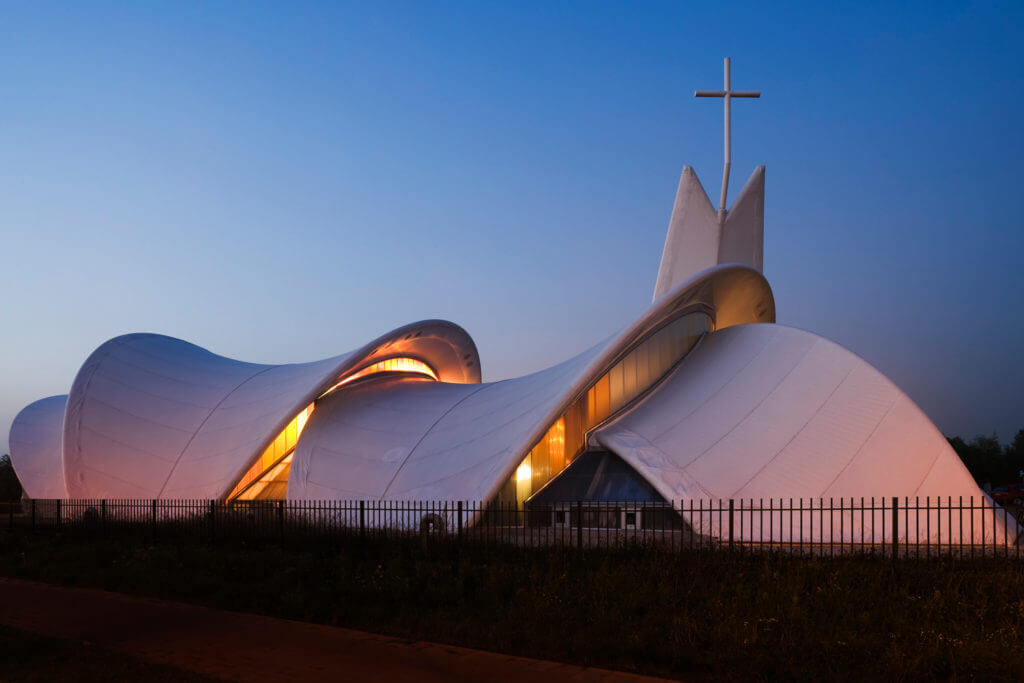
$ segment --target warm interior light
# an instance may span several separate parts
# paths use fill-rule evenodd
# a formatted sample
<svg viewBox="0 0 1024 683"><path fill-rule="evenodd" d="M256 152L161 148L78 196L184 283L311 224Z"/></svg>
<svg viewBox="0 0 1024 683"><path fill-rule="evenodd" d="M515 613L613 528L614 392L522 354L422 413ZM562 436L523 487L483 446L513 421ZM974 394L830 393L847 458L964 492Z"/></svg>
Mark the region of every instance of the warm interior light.
<svg viewBox="0 0 1024 683"><path fill-rule="evenodd" d="M516 470L515 475L516 500L518 504L522 504L530 494L532 486L532 470L529 453Z"/></svg>
<svg viewBox="0 0 1024 683"><path fill-rule="evenodd" d="M409 357L395 357L376 362L344 377L324 393L321 398L344 385L367 376L382 373L410 373L424 376L435 380L439 379L433 368L421 360Z"/></svg>
<svg viewBox="0 0 1024 683"><path fill-rule="evenodd" d="M228 495L227 500L251 500L263 497L277 497L282 483L286 485L293 453L298 440L316 405L312 403L296 415L265 449ZM321 397L350 382L371 375L381 373L411 373L435 380L439 379L436 372L425 362L409 357L395 357L376 362L344 377L324 393Z"/></svg>
<svg viewBox="0 0 1024 683"><path fill-rule="evenodd" d="M564 462L565 456L565 420L563 416L553 424L548 433L549 454L552 461Z"/></svg>
<svg viewBox="0 0 1024 683"><path fill-rule="evenodd" d="M531 449L515 472L514 479L517 501L520 505L572 462L575 457L587 448L587 433L625 408L664 377L692 349L702 336L715 328L712 319L702 311L683 315L670 321L639 342L601 376L550 426L548 430Z"/></svg>
<svg viewBox="0 0 1024 683"><path fill-rule="evenodd" d="M238 495L236 500L275 499L284 499L294 453L294 449L293 451Z"/></svg>
<svg viewBox="0 0 1024 683"><path fill-rule="evenodd" d="M290 464L290 457L305 426L316 405L312 403L296 415L265 449L237 484L227 498L229 501L235 499L253 499L282 471L274 466ZM273 472L267 472L275 467Z"/></svg>

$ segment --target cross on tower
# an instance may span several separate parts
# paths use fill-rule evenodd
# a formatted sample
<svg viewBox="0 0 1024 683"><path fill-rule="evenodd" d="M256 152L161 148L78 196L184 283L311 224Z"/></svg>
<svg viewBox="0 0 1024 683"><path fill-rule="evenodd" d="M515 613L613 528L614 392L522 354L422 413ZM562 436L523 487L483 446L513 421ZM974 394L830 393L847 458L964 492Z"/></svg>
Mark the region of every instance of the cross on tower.
<svg viewBox="0 0 1024 683"><path fill-rule="evenodd" d="M724 163L722 187L720 196L719 217L720 222L724 222L726 214L726 202L731 163L731 99L735 97L742 98L760 98L760 92L748 91L732 91L730 81L730 57L724 57L724 91L695 91L695 97L720 97L724 99Z"/></svg>

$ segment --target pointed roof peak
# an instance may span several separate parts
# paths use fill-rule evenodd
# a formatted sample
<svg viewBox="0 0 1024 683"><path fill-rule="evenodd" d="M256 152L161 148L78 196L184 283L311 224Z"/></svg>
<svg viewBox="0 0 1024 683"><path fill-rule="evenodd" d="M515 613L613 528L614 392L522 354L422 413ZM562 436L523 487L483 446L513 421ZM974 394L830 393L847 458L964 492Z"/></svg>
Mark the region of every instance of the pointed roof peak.
<svg viewBox="0 0 1024 683"><path fill-rule="evenodd" d="M763 213L765 166L757 166L728 212L716 212L693 167L686 165L683 169L680 179L658 274L653 299L658 298L679 283L708 268L721 263L741 263L762 270L763 264Z"/></svg>

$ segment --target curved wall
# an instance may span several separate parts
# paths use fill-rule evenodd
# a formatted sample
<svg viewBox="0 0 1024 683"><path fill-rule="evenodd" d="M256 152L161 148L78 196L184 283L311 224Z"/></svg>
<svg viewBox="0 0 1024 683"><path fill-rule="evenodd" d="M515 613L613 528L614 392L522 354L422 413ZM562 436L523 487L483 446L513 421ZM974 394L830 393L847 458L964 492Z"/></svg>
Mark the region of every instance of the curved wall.
<svg viewBox="0 0 1024 683"><path fill-rule="evenodd" d="M41 499L58 499L67 497L67 491L64 483L61 454L61 426L68 396L62 395L42 399L23 408L13 421L9 436L11 462L26 497Z"/></svg>
<svg viewBox="0 0 1024 683"><path fill-rule="evenodd" d="M354 352L312 363L273 366L245 363L218 356L189 343L160 335L138 334L115 338L96 349L80 370L70 392L63 428L64 472L69 495L82 498L221 498L226 496L261 453L302 409L348 374L387 357L404 356L423 360L446 382L479 382L479 360L474 343L460 327L443 321L426 321L399 328Z"/></svg>
<svg viewBox="0 0 1024 683"><path fill-rule="evenodd" d="M733 327L708 335L678 369L630 411L595 433L596 442L622 457L671 501L692 498L747 499L878 497L940 498L987 500L944 437L908 396L868 363L837 344L807 332L778 325L751 324ZM743 533L746 540L756 540L762 531L758 519L747 520ZM978 522L976 541L992 539L991 509L986 533ZM803 540L820 537L821 530L808 526L800 532ZM924 515L921 530L910 530L910 541L926 539ZM931 524L932 541L938 540L938 514ZM1010 541L1016 537L1016 524L1006 532ZM873 523L869 512L864 530L869 534ZM775 539L789 526L776 524ZM1002 542L1005 533L997 528L995 539ZM874 523L881 528L881 512ZM950 540L948 527L942 537Z"/></svg>

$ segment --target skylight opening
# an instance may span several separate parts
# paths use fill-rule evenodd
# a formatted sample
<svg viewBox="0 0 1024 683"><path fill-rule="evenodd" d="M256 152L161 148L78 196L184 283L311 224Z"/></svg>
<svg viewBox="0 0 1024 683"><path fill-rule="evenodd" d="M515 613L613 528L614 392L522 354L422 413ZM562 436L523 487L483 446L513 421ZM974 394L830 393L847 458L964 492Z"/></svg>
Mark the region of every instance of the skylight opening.
<svg viewBox="0 0 1024 683"><path fill-rule="evenodd" d="M431 366L421 360L409 357L394 357L374 363L346 376L322 394L320 398L349 383L368 376L384 373L405 373L423 376L435 381L439 380L438 375Z"/></svg>

